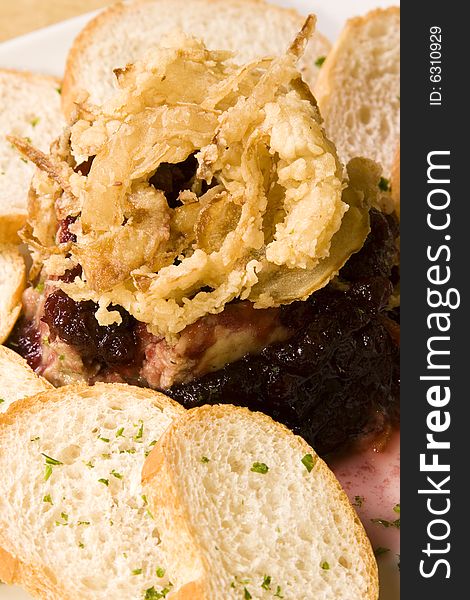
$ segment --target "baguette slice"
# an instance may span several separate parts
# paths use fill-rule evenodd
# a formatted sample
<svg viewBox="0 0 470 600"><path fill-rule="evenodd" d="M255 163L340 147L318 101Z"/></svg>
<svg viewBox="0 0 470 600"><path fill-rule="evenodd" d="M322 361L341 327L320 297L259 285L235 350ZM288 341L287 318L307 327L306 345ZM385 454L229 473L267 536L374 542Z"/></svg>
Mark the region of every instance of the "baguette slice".
<svg viewBox="0 0 470 600"><path fill-rule="evenodd" d="M321 69L314 91L324 120L327 133L336 144L340 158L346 164L353 156L364 156L381 163L385 177L389 179L400 127L400 10L397 6L386 9L377 9L364 16L349 20Z"/></svg>
<svg viewBox="0 0 470 600"><path fill-rule="evenodd" d="M5 412L12 402L49 390L54 387L45 379L36 375L23 358L8 348L0 345L0 412Z"/></svg>
<svg viewBox="0 0 470 600"><path fill-rule="evenodd" d="M61 132L63 125L63 119L60 106L60 81L55 78L31 73L0 69L0 242L18 242L17 233L26 220L28 192L31 178L35 168L33 164L26 162L6 139L7 135L29 138L34 146L47 152L51 143Z"/></svg>
<svg viewBox="0 0 470 600"><path fill-rule="evenodd" d="M282 597L286 600L356 600L376 599L378 594L377 566L366 534L339 483L325 464L303 440L265 415L237 407L216 405L193 409L172 426L148 457L143 470L143 483L162 534L162 542L166 547L184 584L174 598L180 600L240 600L244 598L263 599Z"/></svg>
<svg viewBox="0 0 470 600"><path fill-rule="evenodd" d="M243 64L258 57L283 54L303 25L305 18L294 10L268 4L260 0L142 0L124 4L120 3L108 8L88 24L75 40L68 57L64 78L62 99L64 112L70 118L74 110L74 102L83 89L90 93L90 102L101 105L115 93L116 85L113 69L135 62L150 47L158 44L164 34L177 29L203 40L208 49L227 50L235 52L235 60ZM307 83L312 86L319 71L314 61L328 53L330 45L326 38L317 32L309 44L300 65Z"/></svg>
<svg viewBox="0 0 470 600"><path fill-rule="evenodd" d="M0 577L23 586L35 597L46 600L106 600L110 599L143 600L152 588L158 593L168 585L168 570L156 526L143 495L140 478L145 455L170 423L184 412L180 406L162 394L121 384L98 384L94 387L68 386L16 402L0 418L0 546L13 558L0 564ZM157 576L157 569L165 569L165 576Z"/></svg>
<svg viewBox="0 0 470 600"><path fill-rule="evenodd" d="M21 311L21 298L26 282L26 269L23 257L14 245L0 245L0 344L6 340L12 329Z"/></svg>

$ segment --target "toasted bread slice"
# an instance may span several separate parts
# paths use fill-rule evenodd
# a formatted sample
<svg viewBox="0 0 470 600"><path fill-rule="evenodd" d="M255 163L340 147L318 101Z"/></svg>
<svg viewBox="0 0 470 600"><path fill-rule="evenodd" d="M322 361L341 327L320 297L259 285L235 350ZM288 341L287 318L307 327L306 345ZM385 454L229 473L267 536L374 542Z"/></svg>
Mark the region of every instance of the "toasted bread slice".
<svg viewBox="0 0 470 600"><path fill-rule="evenodd" d="M45 392L34 397L14 403L6 413L0 416L0 467L3 473L0 496L0 545L11 557L0 564L0 576L25 587L34 597L46 600L83 599L103 600L111 598L143 600L152 588L159 592L169 585L168 575L173 576L165 561L165 553L159 542L159 534L142 492L140 478L145 455L170 423L184 412L180 406L162 394L122 384L98 384L92 387L70 386Z"/></svg>
<svg viewBox="0 0 470 600"><path fill-rule="evenodd" d="M62 130L63 122L60 105L60 81L55 78L31 73L0 69L0 242L18 242L17 233L26 220L27 208L27 199L30 182L35 166L23 159L6 138L7 135L14 135L21 138L28 138L36 148L47 151L51 143Z"/></svg>
<svg viewBox="0 0 470 600"><path fill-rule="evenodd" d="M22 256L16 246L12 245L0 245L0 344L6 340L12 329L21 311L21 298L26 282L26 267Z"/></svg>
<svg viewBox="0 0 470 600"><path fill-rule="evenodd" d="M8 348L0 345L0 412L6 411L12 402L28 397L53 388L53 386L45 379L36 375L23 358Z"/></svg>
<svg viewBox="0 0 470 600"><path fill-rule="evenodd" d="M363 156L381 163L385 177L389 179L400 127L399 113L400 107L400 10L397 6L386 9L377 9L364 16L349 20L321 69L314 90L324 120L327 133L336 144L340 158L346 163L354 156Z"/></svg>
<svg viewBox="0 0 470 600"><path fill-rule="evenodd" d="M175 595L175 599L208 600L239 600L243 598L262 599L280 597L290 600L372 600L378 597L377 567L370 545L363 528L334 475L306 442L265 415L237 407L215 405L191 410L168 430L147 459L143 471L144 486L162 535L162 541L172 557L176 571L187 585Z"/></svg>
<svg viewBox="0 0 470 600"><path fill-rule="evenodd" d="M75 40L68 57L65 73L62 96L64 112L69 117L73 113L75 100L82 90L88 90L90 102L100 105L114 93L116 85L113 69L123 67L141 57L148 48L158 44L163 36L172 30L179 29L202 40L209 49L233 51L236 60L242 64L260 56L283 54L302 26L305 18L292 9L286 9L257 0L142 0L124 4L119 3L104 11L88 24ZM331 44L317 31L309 44L301 64L305 80L312 86L319 71L315 61L328 53Z"/></svg>

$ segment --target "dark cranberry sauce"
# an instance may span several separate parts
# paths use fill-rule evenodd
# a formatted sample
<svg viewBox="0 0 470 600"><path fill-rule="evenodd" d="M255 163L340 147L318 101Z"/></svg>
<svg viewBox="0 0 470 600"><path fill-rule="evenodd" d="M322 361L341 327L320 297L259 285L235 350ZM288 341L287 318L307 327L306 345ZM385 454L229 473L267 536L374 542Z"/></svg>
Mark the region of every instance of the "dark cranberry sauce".
<svg viewBox="0 0 470 600"><path fill-rule="evenodd" d="M395 215L387 215L373 208L370 212L370 220L371 230L360 252L352 255L341 271L341 277L349 281L356 281L356 280L378 275L383 277L395 279L395 260L397 256L397 250L396 239L399 233L399 229L398 222Z"/></svg>
<svg viewBox="0 0 470 600"><path fill-rule="evenodd" d="M150 178L149 183L157 189L162 191L165 195L170 208L175 208L179 205L178 198L180 191L191 188L191 181L195 175L198 164L194 154L190 154L186 160L178 164L166 163L160 164L154 175Z"/></svg>
<svg viewBox="0 0 470 600"><path fill-rule="evenodd" d="M371 215L371 233L362 250L353 257L356 270L348 263L340 273L340 278L351 283L346 290L337 289L331 284L314 294L305 302L297 302L282 308L283 322L298 331L290 340L269 346L258 356L247 356L217 372L208 374L195 381L171 387L167 393L188 408L207 403L231 403L263 411L302 435L322 456L365 439L373 440L399 421L399 349L392 331L399 325L390 321L385 310L392 288L389 278L396 253L395 245L396 225L392 219L372 210Z"/></svg>
<svg viewBox="0 0 470 600"><path fill-rule="evenodd" d="M73 283L76 277L80 277L82 274L82 268L79 264L71 269L65 271L64 275L58 277L58 279L67 283Z"/></svg>
<svg viewBox="0 0 470 600"><path fill-rule="evenodd" d="M84 361L88 363L100 363L107 366L121 365L133 363L136 358L137 344L135 333L136 320L120 307L111 307L112 310L117 310L122 318L122 323L105 326L100 326L96 320L95 313L98 307L93 301L77 302L68 297L63 291L59 290L49 295L46 300L42 320L49 326L51 341L57 337L77 350Z"/></svg>
<svg viewBox="0 0 470 600"><path fill-rule="evenodd" d="M70 232L69 227L76 221L76 217L71 216L67 216L66 218L59 222L57 233L57 243L63 244L69 242L76 243L77 239L76 235Z"/></svg>
<svg viewBox="0 0 470 600"><path fill-rule="evenodd" d="M345 285L330 284L312 295L308 300L281 307L281 320L294 333L289 340L269 346L259 355L249 356L187 384L176 385L165 392L188 408L204 404L231 403L267 413L302 436L322 455L379 437L399 422L399 309L388 312L386 307L398 272L394 266L397 256L396 239L398 231L396 219L371 209L371 231L361 251L352 256L338 276ZM42 320L49 326L51 341L58 338L76 349L86 364L100 365L100 373L126 373L125 380L139 381L140 368L143 357L138 331L139 323L121 307L110 307L121 314L122 323L104 327L99 325L95 317L97 306L94 302L75 302L58 289L46 298ZM23 319L18 322L8 344L25 357L33 368L39 367L41 360L39 330ZM77 266L60 278L70 282L82 271Z"/></svg>
<svg viewBox="0 0 470 600"><path fill-rule="evenodd" d="M80 174L84 176L88 176L89 173L94 160L95 156L90 156L87 160L81 163L74 168L75 172Z"/></svg>
<svg viewBox="0 0 470 600"><path fill-rule="evenodd" d="M8 340L6 345L26 359L31 368L35 370L40 367L42 355L41 338L39 330L33 321L29 320L22 316L17 322Z"/></svg>
<svg viewBox="0 0 470 600"><path fill-rule="evenodd" d="M184 161L175 164L171 163L161 163L154 175L150 178L149 183L164 193L170 208L175 208L182 204L178 199L180 192L191 188L198 166L198 162L194 154L190 154ZM213 184L207 184L204 180L201 183L200 195L204 194Z"/></svg>

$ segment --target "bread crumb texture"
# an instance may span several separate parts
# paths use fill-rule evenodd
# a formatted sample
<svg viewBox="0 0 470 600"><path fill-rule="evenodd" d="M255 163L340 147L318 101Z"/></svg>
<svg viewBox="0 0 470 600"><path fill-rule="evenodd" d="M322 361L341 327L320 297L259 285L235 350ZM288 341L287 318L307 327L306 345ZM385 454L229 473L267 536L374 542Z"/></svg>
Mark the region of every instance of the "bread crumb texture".
<svg viewBox="0 0 470 600"><path fill-rule="evenodd" d="M25 586L40 598L62 597L60 590L66 590L66 598L92 598L96 600L115 598L144 600L149 589L160 591L169 585L170 569L160 545L160 536L140 483L141 469L145 456L181 409L169 399L149 391L116 384L99 384L93 387L65 387L16 404L0 421L0 463L3 475L0 499L0 545L32 570L46 574L44 581L37 580Z"/></svg>
<svg viewBox="0 0 470 600"><path fill-rule="evenodd" d="M375 561L365 533L339 484L325 464L303 440L262 414L228 406L199 408L191 411L172 428L155 452L164 456L165 474L171 478L176 497L173 506L163 498L165 488L158 488L162 472L158 470L150 492L161 509L157 518L169 524L170 532L164 532L162 539L172 543L171 523L175 505L182 504L186 515L188 532L203 566L202 584L204 591L198 598L233 600L245 598L261 599L274 598L317 600L377 598L377 577ZM184 562L184 557L174 556L177 561ZM153 454L149 463L156 458Z"/></svg>

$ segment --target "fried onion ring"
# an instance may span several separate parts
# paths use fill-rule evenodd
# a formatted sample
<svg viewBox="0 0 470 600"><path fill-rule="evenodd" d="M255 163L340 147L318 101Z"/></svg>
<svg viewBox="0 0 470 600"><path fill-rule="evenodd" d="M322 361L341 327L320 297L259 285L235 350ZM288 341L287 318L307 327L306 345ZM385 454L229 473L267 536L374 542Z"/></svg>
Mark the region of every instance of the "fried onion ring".
<svg viewBox="0 0 470 600"><path fill-rule="evenodd" d="M101 108L82 106L79 119L70 129L70 154L67 158L37 156L23 144L17 143L62 190L62 198L55 199L56 219L63 218L64 206L75 216L74 239L66 248L54 248L54 266L58 269L71 262L82 266L82 275L71 282L57 283L74 300L93 300L99 304L97 319L103 325L120 319L118 311L107 311L110 305L122 306L157 335L171 338L202 316L222 311L227 303L237 298L251 300L259 309L303 299L329 282L352 254L361 248L369 230L367 193L363 189L372 184L366 173L375 172L365 161L355 168L364 171L364 185L347 188L333 144L325 137L315 100L301 79L295 64L315 26L311 16L285 56L263 59L239 67L227 53L208 51L200 41L178 34L147 54L142 60L118 72L118 94ZM159 185L158 173L172 165L181 170L192 161L196 166L188 176L179 174L183 186L172 200ZM88 175L77 175L69 164L91 162ZM40 215L31 216L30 230L37 231ZM36 194L40 201L41 187L36 176Z"/></svg>

